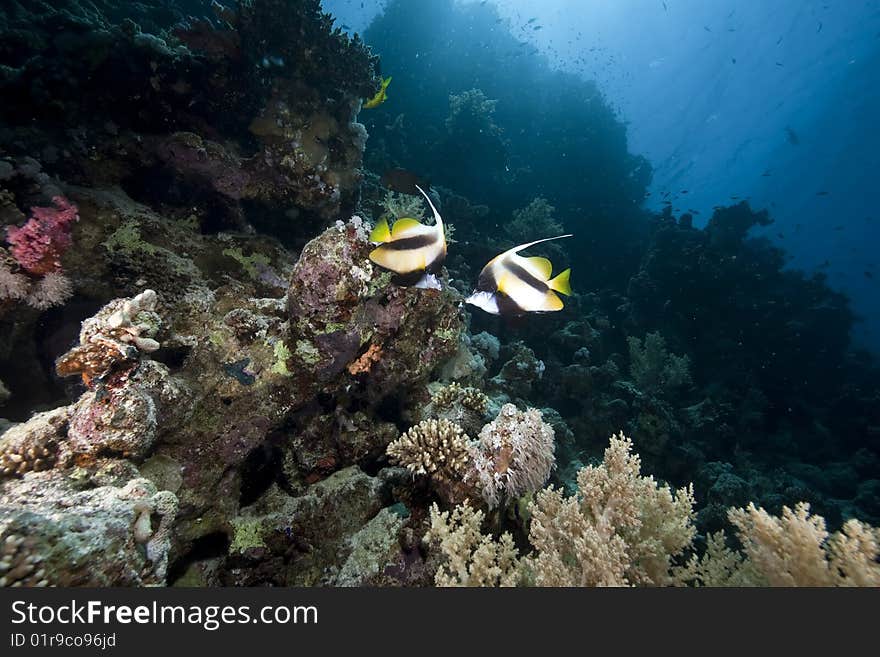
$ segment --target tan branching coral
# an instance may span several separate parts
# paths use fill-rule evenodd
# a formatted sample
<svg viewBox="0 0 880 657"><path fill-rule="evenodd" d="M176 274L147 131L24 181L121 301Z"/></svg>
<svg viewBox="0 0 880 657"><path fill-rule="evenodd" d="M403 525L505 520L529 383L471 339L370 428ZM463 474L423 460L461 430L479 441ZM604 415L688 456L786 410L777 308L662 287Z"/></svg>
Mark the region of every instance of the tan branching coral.
<svg viewBox="0 0 880 657"><path fill-rule="evenodd" d="M728 515L730 522L736 527L745 557L745 564L761 579L753 578L753 583L763 583L773 586L880 586L880 531L853 519L847 521L840 531L830 536L823 517L810 514L808 503L799 503L793 510L784 506L781 517L775 517L751 503L747 508L731 509Z"/></svg>
<svg viewBox="0 0 880 657"><path fill-rule="evenodd" d="M672 559L690 546L695 532L692 522L694 499L691 486L674 492L666 486L659 486L652 477L640 476L640 458L631 452L633 443L621 434L612 438L602 465L583 468L578 474L578 496L565 498L561 491L550 488L538 493L532 509L532 521L529 538L537 553L530 557L528 566L533 572L535 583L542 586L591 586L668 585L678 582L671 568Z"/></svg>
<svg viewBox="0 0 880 657"><path fill-rule="evenodd" d="M440 389L432 395L432 401L437 407L448 408L457 403L459 403L466 408L482 414L486 411L489 401L488 397L479 389L472 387L465 387L456 382L453 382Z"/></svg>
<svg viewBox="0 0 880 657"><path fill-rule="evenodd" d="M469 438L459 426L447 420L430 419L415 425L388 446L387 452L393 461L405 467L415 474L428 475L435 479L453 481L463 479L470 468L472 461Z"/></svg>
<svg viewBox="0 0 880 657"><path fill-rule="evenodd" d="M497 539L482 533L480 528L485 514L465 503L458 506L453 510L441 512L436 504L432 505L430 517L431 526L424 540L438 549L442 560L435 576L435 583L439 586L453 586L504 587L515 586L519 581L519 561L512 537L506 532Z"/></svg>
<svg viewBox="0 0 880 657"><path fill-rule="evenodd" d="M484 426L480 433L474 464L475 474L484 499L493 508L507 500L516 498L539 489L545 484L555 463L554 456L554 429L543 421L541 411L531 408L524 412L519 411L513 404L505 404L496 419Z"/></svg>

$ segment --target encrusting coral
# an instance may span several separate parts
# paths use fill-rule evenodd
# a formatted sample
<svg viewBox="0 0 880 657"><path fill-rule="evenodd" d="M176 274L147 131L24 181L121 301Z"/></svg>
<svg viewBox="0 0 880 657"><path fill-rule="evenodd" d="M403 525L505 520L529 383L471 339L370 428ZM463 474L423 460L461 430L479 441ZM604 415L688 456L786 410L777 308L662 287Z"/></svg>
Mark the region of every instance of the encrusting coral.
<svg viewBox="0 0 880 657"><path fill-rule="evenodd" d="M159 317L155 312L157 296L154 290L146 290L131 299L118 299L108 304L95 316L83 322L79 338L81 343L59 358L56 364L57 373L61 376L81 374L87 386L94 380L105 376L120 364L137 362L141 352L148 353L158 350L160 344L152 337L161 325Z"/></svg>
<svg viewBox="0 0 880 657"><path fill-rule="evenodd" d="M80 490L76 482L56 469L8 481L0 491L0 586L102 586L117 585L142 586L163 584L166 578L173 523L177 510L177 498L170 491L160 491L148 480L136 477L123 484L94 482L97 486ZM105 476L115 478L109 470Z"/></svg>
<svg viewBox="0 0 880 657"><path fill-rule="evenodd" d="M63 408L36 414L27 423L15 425L0 436L0 478L11 476L21 476L27 472L51 469L56 461L59 443L63 439L67 420L67 410Z"/></svg>

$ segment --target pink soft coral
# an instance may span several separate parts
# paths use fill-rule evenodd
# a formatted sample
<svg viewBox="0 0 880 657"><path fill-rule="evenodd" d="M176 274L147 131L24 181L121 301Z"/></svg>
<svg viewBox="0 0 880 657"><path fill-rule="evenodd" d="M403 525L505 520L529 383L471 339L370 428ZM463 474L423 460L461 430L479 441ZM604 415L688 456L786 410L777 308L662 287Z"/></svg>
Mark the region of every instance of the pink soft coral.
<svg viewBox="0 0 880 657"><path fill-rule="evenodd" d="M21 227L7 227L7 239L11 246L10 250L14 258L24 270L36 276L61 271L61 256L71 244L71 231L73 222L78 220L77 207L63 196L55 196L52 200L54 207L33 207L31 218Z"/></svg>

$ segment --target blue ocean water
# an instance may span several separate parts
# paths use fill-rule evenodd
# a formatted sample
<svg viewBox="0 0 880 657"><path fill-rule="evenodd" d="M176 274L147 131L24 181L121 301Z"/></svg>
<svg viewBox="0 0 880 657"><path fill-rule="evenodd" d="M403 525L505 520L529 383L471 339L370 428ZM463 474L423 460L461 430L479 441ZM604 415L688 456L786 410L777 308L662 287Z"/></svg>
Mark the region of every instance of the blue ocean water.
<svg viewBox="0 0 880 657"><path fill-rule="evenodd" d="M715 206L746 198L755 209L769 209L774 223L758 231L786 251L789 267L827 273L830 286L847 294L859 319L852 333L856 343L880 352L880 305L877 301L877 246L880 242L880 218L874 206L876 181L880 166L880 134L875 125L880 112L880 89L876 74L880 60L880 4L875 0L846 2L783 0L767 3L726 0L623 0L611 3L598 0L497 0L456 2L463 10L495 12L501 21L487 20L487 32L457 33L454 25L432 22L428 49L442 52L444 42L457 44L446 52L449 69L482 57L479 48L463 53L459 44L489 42L500 31L527 45L525 55L497 62L515 74L520 66L540 65L549 77L553 71L566 71L593 82L626 127L627 150L647 158L654 172L643 207L660 211L666 198L672 199L675 214L696 209L695 225L704 225ZM355 0L325 0L324 7L352 32L363 33L387 3ZM380 55L395 50L394 36L386 35L371 44ZM442 86L446 74L439 63L433 70ZM429 3L421 7L426 18L430 14Z"/></svg>

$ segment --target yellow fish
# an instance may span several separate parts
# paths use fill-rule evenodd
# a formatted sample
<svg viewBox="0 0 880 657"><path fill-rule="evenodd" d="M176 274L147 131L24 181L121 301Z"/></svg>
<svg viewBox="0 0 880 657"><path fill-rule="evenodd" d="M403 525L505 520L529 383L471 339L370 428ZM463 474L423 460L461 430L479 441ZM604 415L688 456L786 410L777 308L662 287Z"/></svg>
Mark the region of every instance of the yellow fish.
<svg viewBox="0 0 880 657"><path fill-rule="evenodd" d="M371 98L365 102L362 107L366 109L371 109L376 107L385 101L387 98L386 90L392 79L390 76L382 81L380 90Z"/></svg>

